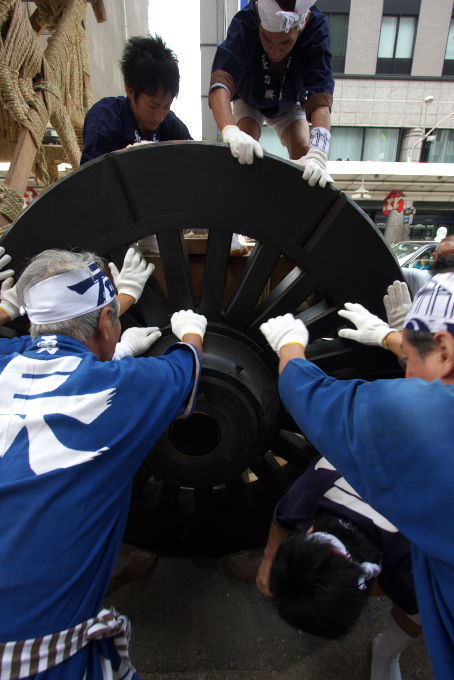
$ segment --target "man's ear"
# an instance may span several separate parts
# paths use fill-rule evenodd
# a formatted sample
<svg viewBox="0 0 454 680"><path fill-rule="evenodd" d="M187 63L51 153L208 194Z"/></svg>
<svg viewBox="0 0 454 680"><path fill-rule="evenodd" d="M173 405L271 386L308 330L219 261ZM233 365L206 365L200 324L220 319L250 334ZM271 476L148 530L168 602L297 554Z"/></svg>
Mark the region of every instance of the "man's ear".
<svg viewBox="0 0 454 680"><path fill-rule="evenodd" d="M127 97L131 100L129 101L133 101L135 100L135 96L134 89L130 86L126 84L125 85L125 90Z"/></svg>
<svg viewBox="0 0 454 680"><path fill-rule="evenodd" d="M447 331L440 331L434 335L434 341L436 342L439 354L440 361L442 364L442 371L441 378L454 378L454 335Z"/></svg>
<svg viewBox="0 0 454 680"><path fill-rule="evenodd" d="M101 340L109 340L112 332L112 310L110 306L105 306L101 311L98 323L98 334Z"/></svg>

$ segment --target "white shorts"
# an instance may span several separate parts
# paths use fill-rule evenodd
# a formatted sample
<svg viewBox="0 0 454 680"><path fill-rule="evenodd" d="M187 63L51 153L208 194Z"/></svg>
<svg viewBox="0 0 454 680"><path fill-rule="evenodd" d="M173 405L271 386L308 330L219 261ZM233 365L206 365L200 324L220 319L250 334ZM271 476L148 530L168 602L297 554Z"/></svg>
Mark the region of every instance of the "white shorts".
<svg viewBox="0 0 454 680"><path fill-rule="evenodd" d="M233 115L237 124L243 117L248 117L254 119L261 128L265 120L267 125L274 128L282 142L282 135L288 126L296 120L306 120L305 110L297 103L295 107L283 115L271 118L264 116L261 112L245 103L243 99L237 99L233 101Z"/></svg>

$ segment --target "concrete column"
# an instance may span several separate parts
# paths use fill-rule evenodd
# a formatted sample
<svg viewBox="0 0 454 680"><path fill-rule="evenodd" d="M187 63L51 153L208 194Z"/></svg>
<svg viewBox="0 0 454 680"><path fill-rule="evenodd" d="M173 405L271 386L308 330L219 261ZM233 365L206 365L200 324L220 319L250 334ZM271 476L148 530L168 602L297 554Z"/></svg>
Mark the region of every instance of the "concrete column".
<svg viewBox="0 0 454 680"><path fill-rule="evenodd" d="M422 0L420 9L411 76L441 76L442 72L453 5L452 0L437 0L435 4L433 0Z"/></svg>
<svg viewBox="0 0 454 680"><path fill-rule="evenodd" d="M420 140L423 136L425 132L425 129L420 127L406 129L403 133L399 161L407 161L408 156L416 141ZM423 144L421 143L417 145L412 154L412 160L416 162L420 160L421 153Z"/></svg>
<svg viewBox="0 0 454 680"><path fill-rule="evenodd" d="M409 225L403 223L403 213L400 213L393 209L388 216L387 223L384 236L387 242L391 245L398 242L409 239Z"/></svg>
<svg viewBox="0 0 454 680"><path fill-rule="evenodd" d="M349 25L346 55L345 74L375 74L380 34L383 5L383 0L351 0Z"/></svg>

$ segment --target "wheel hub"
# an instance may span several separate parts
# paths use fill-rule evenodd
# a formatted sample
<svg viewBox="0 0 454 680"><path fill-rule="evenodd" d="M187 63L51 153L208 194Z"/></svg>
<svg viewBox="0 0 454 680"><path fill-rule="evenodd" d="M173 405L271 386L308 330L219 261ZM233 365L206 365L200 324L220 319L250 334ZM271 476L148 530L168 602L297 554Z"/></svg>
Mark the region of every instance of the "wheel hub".
<svg viewBox="0 0 454 680"><path fill-rule="evenodd" d="M212 487L229 481L249 467L258 456L264 453L266 443L276 426L279 404L275 376L259 348L247 336L219 326L206 333L204 345L203 368L195 410L192 416L185 420L178 420L171 425L154 447L149 459L150 466L156 477L178 485L199 488ZM176 340L169 334L153 347L153 354L159 355Z"/></svg>

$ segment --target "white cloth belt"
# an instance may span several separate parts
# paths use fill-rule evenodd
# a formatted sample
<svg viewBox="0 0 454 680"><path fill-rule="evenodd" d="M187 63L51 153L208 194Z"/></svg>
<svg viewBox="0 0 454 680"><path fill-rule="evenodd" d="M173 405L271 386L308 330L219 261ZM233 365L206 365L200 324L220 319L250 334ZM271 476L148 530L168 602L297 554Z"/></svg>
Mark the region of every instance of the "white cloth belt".
<svg viewBox="0 0 454 680"><path fill-rule="evenodd" d="M71 657L92 641L104 638L113 638L118 654L125 663L131 666L128 648L131 630L130 623L127 617L119 614L113 607L109 609L103 609L94 617L69 629L41 637L18 641L0 643L0 680L19 680L50 669Z"/></svg>

